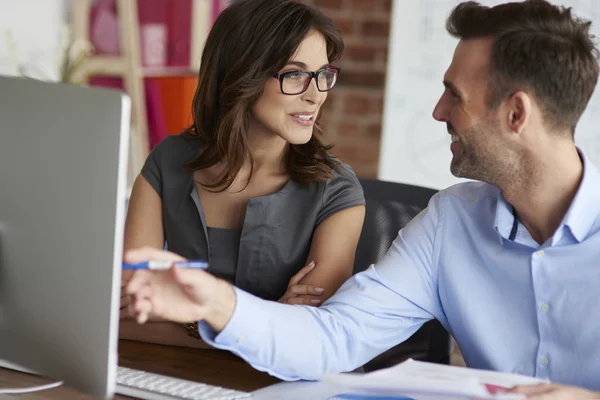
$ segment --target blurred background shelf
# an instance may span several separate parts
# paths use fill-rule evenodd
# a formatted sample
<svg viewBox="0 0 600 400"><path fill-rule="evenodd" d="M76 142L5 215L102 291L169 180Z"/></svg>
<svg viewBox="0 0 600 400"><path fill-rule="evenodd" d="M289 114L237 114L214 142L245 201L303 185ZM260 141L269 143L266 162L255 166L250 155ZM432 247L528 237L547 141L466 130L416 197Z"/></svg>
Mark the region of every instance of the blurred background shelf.
<svg viewBox="0 0 600 400"><path fill-rule="evenodd" d="M203 45L214 19L230 1L224 0L71 0L72 41L76 43L89 42L93 48L91 55L87 56L71 77L73 83L110 87L126 91L132 99L132 134L128 180L131 185L141 169L149 151L167 135L178 133L191 125L191 104L197 82L196 77Z"/></svg>
<svg viewBox="0 0 600 400"><path fill-rule="evenodd" d="M196 76L198 72L197 70L192 70L191 68L181 67L143 67L142 72L144 77L183 77Z"/></svg>

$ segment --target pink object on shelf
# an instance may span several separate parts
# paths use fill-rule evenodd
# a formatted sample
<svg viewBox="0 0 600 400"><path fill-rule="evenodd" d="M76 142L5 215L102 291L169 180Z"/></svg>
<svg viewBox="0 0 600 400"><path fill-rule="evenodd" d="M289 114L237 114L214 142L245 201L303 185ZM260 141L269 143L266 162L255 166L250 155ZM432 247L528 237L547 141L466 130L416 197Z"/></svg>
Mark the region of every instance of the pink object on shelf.
<svg viewBox="0 0 600 400"><path fill-rule="evenodd" d="M168 4L167 0L138 0L138 8L142 65L147 66L158 67L167 65L168 22L167 24Z"/></svg>
<svg viewBox="0 0 600 400"><path fill-rule="evenodd" d="M191 49L192 21L192 0L168 0L168 21L167 57L169 66L182 67L189 67L190 63Z"/></svg>
<svg viewBox="0 0 600 400"><path fill-rule="evenodd" d="M91 8L90 15L90 39L93 44L97 54L118 55L120 50L119 43L118 24L115 0L97 0Z"/></svg>
<svg viewBox="0 0 600 400"><path fill-rule="evenodd" d="M167 63L167 26L162 23L148 23L140 26L142 54L142 65L153 67L165 66Z"/></svg>

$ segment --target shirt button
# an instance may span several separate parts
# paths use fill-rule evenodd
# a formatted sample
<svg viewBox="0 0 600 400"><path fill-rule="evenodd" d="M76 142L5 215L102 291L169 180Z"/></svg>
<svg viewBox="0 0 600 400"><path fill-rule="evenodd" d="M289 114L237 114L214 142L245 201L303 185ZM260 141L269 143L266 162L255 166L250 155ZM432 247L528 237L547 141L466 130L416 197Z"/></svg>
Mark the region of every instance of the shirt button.
<svg viewBox="0 0 600 400"><path fill-rule="evenodd" d="M240 345L244 343L244 339L245 340L243 336L241 336L236 339L237 344L241 344Z"/></svg>
<svg viewBox="0 0 600 400"><path fill-rule="evenodd" d="M543 257L544 255L544 251L542 250L537 251L535 254L537 257Z"/></svg>
<svg viewBox="0 0 600 400"><path fill-rule="evenodd" d="M548 304L544 304L541 306L541 310L544 312L548 312L549 310L549 306Z"/></svg>
<svg viewBox="0 0 600 400"><path fill-rule="evenodd" d="M543 366L547 366L549 364L549 360L546 358L542 358L541 361L541 365Z"/></svg>

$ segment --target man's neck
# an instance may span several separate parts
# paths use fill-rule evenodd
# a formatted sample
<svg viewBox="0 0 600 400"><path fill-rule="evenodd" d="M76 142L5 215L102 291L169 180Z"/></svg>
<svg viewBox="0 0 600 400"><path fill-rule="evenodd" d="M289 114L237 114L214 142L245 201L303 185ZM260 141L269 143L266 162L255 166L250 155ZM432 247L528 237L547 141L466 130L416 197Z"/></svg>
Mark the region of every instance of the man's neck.
<svg viewBox="0 0 600 400"><path fill-rule="evenodd" d="M522 179L515 179L502 185L498 185L505 198L515 209L520 222L526 227L533 239L542 244L555 233L571 204L583 177L583 164L576 149L571 142L555 146L548 146L549 151L532 153L523 158L523 165L518 166Z"/></svg>

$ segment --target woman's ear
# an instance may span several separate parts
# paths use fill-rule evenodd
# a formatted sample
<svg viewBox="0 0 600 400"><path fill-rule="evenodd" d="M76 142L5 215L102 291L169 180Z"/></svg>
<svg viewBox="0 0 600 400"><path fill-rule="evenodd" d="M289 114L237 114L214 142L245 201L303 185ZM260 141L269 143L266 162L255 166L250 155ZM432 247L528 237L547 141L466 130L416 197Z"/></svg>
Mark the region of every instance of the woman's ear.
<svg viewBox="0 0 600 400"><path fill-rule="evenodd" d="M509 127L514 133L521 134L530 119L532 111L532 99L528 94L522 91L518 91L511 95L508 100L508 109L507 122Z"/></svg>

